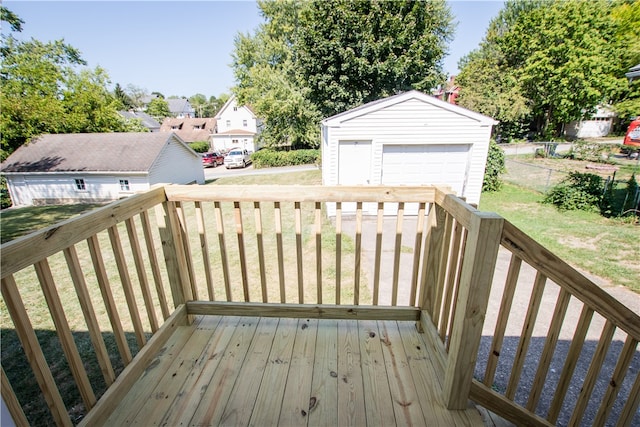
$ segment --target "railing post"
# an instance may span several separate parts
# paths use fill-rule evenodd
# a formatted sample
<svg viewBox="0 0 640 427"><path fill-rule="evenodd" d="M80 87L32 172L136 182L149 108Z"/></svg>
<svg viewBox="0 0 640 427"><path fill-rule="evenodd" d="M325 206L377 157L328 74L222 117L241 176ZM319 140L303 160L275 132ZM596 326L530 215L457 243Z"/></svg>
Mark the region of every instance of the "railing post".
<svg viewBox="0 0 640 427"><path fill-rule="evenodd" d="M472 216L468 232L456 306L455 321L452 329L443 385L444 398L448 409L463 409L467 407L469 394L491 288L504 221L501 217L493 213L477 212Z"/></svg>
<svg viewBox="0 0 640 427"><path fill-rule="evenodd" d="M182 243L182 233L176 207L174 202L165 201L156 213L166 267L175 308L189 300L193 299L191 289L191 285L185 248Z"/></svg>
<svg viewBox="0 0 640 427"><path fill-rule="evenodd" d="M450 237L444 235L446 219L446 211L434 201L431 205L428 216L428 223L424 248L425 248L420 285L420 300L419 307L428 312L429 316L433 316L433 308L438 284L439 272L438 270L444 245L444 239Z"/></svg>

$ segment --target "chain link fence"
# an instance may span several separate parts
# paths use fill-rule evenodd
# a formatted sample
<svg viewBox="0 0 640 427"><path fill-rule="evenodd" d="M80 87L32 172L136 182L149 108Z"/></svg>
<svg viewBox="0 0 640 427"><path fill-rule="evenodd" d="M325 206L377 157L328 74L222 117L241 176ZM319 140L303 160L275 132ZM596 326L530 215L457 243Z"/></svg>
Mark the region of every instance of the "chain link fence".
<svg viewBox="0 0 640 427"><path fill-rule="evenodd" d="M523 162L516 160L507 158L505 161L506 173L500 176L504 181L535 190L545 194L551 188L565 178L569 174L566 172L546 167Z"/></svg>

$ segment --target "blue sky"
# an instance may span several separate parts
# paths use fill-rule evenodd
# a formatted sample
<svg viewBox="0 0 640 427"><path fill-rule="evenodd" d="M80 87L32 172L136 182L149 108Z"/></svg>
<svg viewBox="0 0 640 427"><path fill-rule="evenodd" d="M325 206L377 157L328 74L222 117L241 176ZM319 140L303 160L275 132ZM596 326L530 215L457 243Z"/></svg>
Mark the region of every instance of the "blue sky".
<svg viewBox="0 0 640 427"><path fill-rule="evenodd" d="M89 67L99 66L106 69L112 81L126 87L129 83L152 92L157 91L166 95L189 96L200 93L210 96L228 92L234 81L230 66L234 37L239 32L252 32L262 21L254 1L196 1L192 2L174 1L42 1L6 0L2 3L25 21L22 32L17 37L27 39L32 37L42 41L63 40L80 50ZM476 48L484 35L489 22L502 9L503 1L478 0L474 1L450 1L450 7L458 24L454 40L450 46L450 52L444 63L446 72L455 75L459 58Z"/></svg>

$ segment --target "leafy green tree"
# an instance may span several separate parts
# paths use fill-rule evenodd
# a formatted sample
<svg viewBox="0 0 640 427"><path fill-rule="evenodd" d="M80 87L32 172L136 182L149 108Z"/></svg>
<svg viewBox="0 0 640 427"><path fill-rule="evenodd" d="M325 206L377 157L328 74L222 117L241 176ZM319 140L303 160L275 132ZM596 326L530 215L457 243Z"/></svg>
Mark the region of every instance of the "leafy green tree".
<svg viewBox="0 0 640 427"><path fill-rule="evenodd" d="M17 32L22 32L22 25L25 22L21 19L14 13L5 7L0 5L0 20L9 23L12 31Z"/></svg>
<svg viewBox="0 0 640 427"><path fill-rule="evenodd" d="M199 93L194 95L189 98L189 102L196 112L196 117L210 117L205 115L205 110L208 103L206 96Z"/></svg>
<svg viewBox="0 0 640 427"><path fill-rule="evenodd" d="M109 81L106 71L98 67L94 70L82 70L77 73L69 75L66 81L66 86L62 92L62 103L64 110L64 133L77 133L81 132L90 133L121 130L121 122L118 112L119 102L107 89Z"/></svg>
<svg viewBox="0 0 640 427"><path fill-rule="evenodd" d="M236 37L233 66L237 84L234 90L239 102L250 105L266 123L260 137L262 143L268 146L290 145L295 148L317 147L319 140L319 120L324 116L332 115L365 102L410 89L429 90L437 82L443 80L441 61L452 32L451 15L444 1L409 1L387 2L338 0L330 2L305 2L296 0L274 1L258 1L262 16L266 20L253 35L241 34Z"/></svg>
<svg viewBox="0 0 640 427"><path fill-rule="evenodd" d="M207 116L205 117L214 117L219 112L222 107L228 100L230 96L224 93L217 97L215 96L211 96L205 109Z"/></svg>
<svg viewBox="0 0 640 427"><path fill-rule="evenodd" d="M162 98L156 97L151 100L148 105L146 112L152 117L161 123L164 119L164 118L171 117L171 115L167 101Z"/></svg>
<svg viewBox="0 0 640 427"><path fill-rule="evenodd" d="M43 43L34 39L23 43L10 36L5 40L0 71L0 80L2 88L0 92L0 119L0 126L3 158L34 136L44 133L57 133L65 131L65 109L61 99L61 92L66 83L67 76L73 73L72 66L85 64L77 50L61 41Z"/></svg>
<svg viewBox="0 0 640 427"><path fill-rule="evenodd" d="M241 104L251 105L257 115L265 120L265 125L258 137L260 145L275 147L286 145L295 148L314 148L318 145L319 135L318 123L320 115L317 109L305 96L306 87L297 78L293 61L292 40L291 36L294 35L296 10L307 4L295 1L260 1L259 6L267 22L262 24L254 36L239 34L235 40L235 50L233 56L233 66L237 84L233 90Z"/></svg>
<svg viewBox="0 0 640 427"><path fill-rule="evenodd" d="M619 61L620 69L619 74L628 73L628 69L640 63L640 29L640 2L636 1L618 1L612 10L611 15L616 27L616 38L621 60ZM626 81L622 81L618 87L619 90L614 97L613 102L615 110L621 120L625 124L640 114L640 79L636 79L632 82Z"/></svg>
<svg viewBox="0 0 640 427"><path fill-rule="evenodd" d="M293 42L296 69L310 90L308 97L326 117L380 98L412 89L427 91L446 79L441 68L441 63L453 34L452 15L444 0L426 1L401 0L390 2L372 1L336 0L329 2L312 2L300 11Z"/></svg>
<svg viewBox="0 0 640 427"><path fill-rule="evenodd" d="M119 83L116 83L113 94L117 101L119 102L118 107L119 110L127 110L132 109L135 107L130 97L126 93Z"/></svg>
<svg viewBox="0 0 640 427"><path fill-rule="evenodd" d="M145 101L149 98L149 94L147 90L132 84L128 84L126 88L125 92L129 97L129 98L133 104L134 108L140 109L144 107Z"/></svg>
<svg viewBox="0 0 640 427"><path fill-rule="evenodd" d="M492 21L480 49L464 59L458 81L462 87L460 101L465 106L477 105L487 110L494 110L494 117L509 124L513 131L514 125L531 123L539 137L548 138L562 135L564 123L582 118L592 113L598 104L609 102L624 82L621 78L619 45L616 36L616 25L611 16L612 3L604 0L586 1L551 0L547 1L509 0L497 18Z"/></svg>

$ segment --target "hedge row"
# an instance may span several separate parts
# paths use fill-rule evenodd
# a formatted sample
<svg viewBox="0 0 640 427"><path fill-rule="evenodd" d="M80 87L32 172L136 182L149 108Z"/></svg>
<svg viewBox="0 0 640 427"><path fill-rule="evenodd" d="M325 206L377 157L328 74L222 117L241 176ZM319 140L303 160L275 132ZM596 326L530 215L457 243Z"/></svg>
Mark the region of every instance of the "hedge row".
<svg viewBox="0 0 640 427"><path fill-rule="evenodd" d="M262 149L252 154L251 156L254 168L260 168L277 167L310 164L319 163L320 159L320 150L316 149L306 149L286 151L275 151L267 149Z"/></svg>

